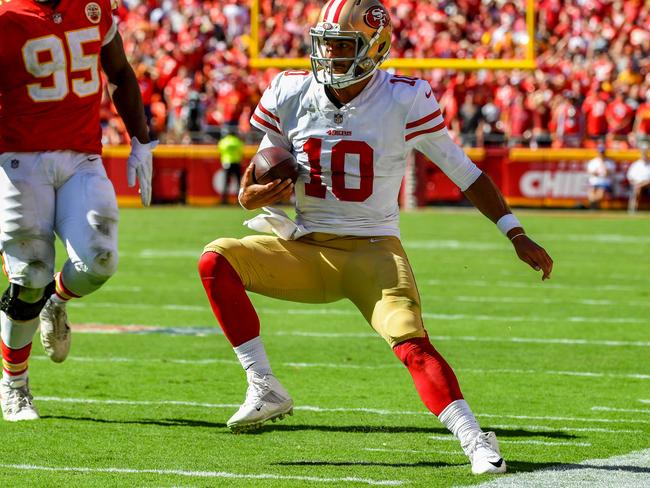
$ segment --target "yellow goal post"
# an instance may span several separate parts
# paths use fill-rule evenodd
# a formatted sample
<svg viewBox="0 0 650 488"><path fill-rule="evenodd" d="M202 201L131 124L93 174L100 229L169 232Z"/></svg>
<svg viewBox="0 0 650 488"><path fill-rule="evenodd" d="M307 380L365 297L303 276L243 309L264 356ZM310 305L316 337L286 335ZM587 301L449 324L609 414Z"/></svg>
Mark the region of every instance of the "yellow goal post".
<svg viewBox="0 0 650 488"><path fill-rule="evenodd" d="M492 70L512 69L531 70L536 68L534 39L535 41L535 17L534 0L524 0L526 5L526 22L529 42L527 46L526 57L522 59L477 59L433 58L422 59L396 58L389 59L382 64L382 68L411 69L433 69L437 68L459 70L479 70L483 69ZM311 69L309 58L276 58L260 57L259 18L260 7L259 0L251 0L251 7L250 24L251 36L249 50L249 66L253 68L277 68L286 69L290 68L305 69Z"/></svg>

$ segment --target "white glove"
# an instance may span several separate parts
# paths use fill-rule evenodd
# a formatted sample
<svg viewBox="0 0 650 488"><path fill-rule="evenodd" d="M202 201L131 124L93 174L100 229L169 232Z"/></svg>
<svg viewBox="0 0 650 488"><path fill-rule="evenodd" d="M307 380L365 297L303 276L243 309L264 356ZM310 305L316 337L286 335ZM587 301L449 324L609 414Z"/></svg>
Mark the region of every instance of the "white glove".
<svg viewBox="0 0 650 488"><path fill-rule="evenodd" d="M253 230L265 233L273 233L285 240L296 240L309 232L301 225L296 224L284 211L271 207L261 207L267 213L258 215L251 219L244 222L244 225Z"/></svg>
<svg viewBox="0 0 650 488"><path fill-rule="evenodd" d="M131 143L131 151L127 160L127 180L129 188L135 186L136 180L136 175L140 188L141 199L144 206L149 206L151 201L152 157L152 152L160 141L155 140L145 144L140 143L136 137L133 137Z"/></svg>

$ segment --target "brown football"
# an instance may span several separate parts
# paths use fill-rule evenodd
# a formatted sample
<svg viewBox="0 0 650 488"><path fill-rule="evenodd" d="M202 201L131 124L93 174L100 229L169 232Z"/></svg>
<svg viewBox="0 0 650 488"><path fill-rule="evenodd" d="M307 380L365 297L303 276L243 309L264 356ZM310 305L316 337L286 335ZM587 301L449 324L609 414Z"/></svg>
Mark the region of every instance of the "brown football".
<svg viewBox="0 0 650 488"><path fill-rule="evenodd" d="M261 150L252 157L251 162L254 166L253 177L254 182L258 184L267 184L277 179L285 180L290 179L295 183L298 177L300 167L292 153L280 147L276 147L272 146Z"/></svg>

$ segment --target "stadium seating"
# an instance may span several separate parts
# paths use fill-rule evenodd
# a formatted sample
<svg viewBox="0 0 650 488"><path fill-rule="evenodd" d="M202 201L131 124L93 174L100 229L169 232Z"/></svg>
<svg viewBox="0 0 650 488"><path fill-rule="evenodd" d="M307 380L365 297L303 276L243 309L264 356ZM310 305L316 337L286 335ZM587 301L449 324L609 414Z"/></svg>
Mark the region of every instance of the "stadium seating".
<svg viewBox="0 0 650 488"><path fill-rule="evenodd" d="M636 0L541 0L536 3L536 71L454 71L442 69L408 72L429 80L445 111L448 127L459 141L469 146L552 147L595 146L598 140L605 140L610 148L626 149L650 137L650 4ZM152 130L166 143L210 143L219 137L224 128L236 126L250 143L257 137L247 122L251 111L277 69L257 70L248 68L248 54L251 41L249 2L241 0L167 0L123 0L117 14L126 49L138 76ZM522 58L529 41L525 24L525 2L465 0L453 2L418 2L414 0L386 0L396 29L392 58L456 58L487 59ZM314 0L285 0L260 3L260 57L304 57L310 51L305 29L315 21L322 2ZM110 144L125 142L125 132L106 96L103 114L104 142Z"/></svg>

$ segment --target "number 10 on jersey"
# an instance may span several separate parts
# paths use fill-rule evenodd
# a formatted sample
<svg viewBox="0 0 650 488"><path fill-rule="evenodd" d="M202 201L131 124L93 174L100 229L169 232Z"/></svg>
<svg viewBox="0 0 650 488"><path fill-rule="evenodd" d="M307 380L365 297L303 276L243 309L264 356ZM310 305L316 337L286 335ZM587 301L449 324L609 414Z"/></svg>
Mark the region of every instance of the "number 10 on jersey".
<svg viewBox="0 0 650 488"><path fill-rule="evenodd" d="M363 202L373 193L374 173L374 151L365 141L341 140L332 146L330 164L332 179L332 192L340 201ZM307 154L310 167L310 181L305 184L305 194L312 197L325 198L327 189L322 180L322 169L321 160L323 139L317 138L310 138L305 142L303 150ZM359 161L359 177L360 183L359 188L347 188L345 174L346 155L358 155Z"/></svg>

